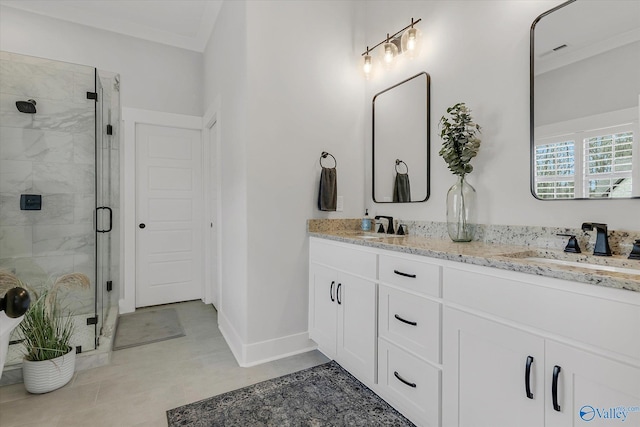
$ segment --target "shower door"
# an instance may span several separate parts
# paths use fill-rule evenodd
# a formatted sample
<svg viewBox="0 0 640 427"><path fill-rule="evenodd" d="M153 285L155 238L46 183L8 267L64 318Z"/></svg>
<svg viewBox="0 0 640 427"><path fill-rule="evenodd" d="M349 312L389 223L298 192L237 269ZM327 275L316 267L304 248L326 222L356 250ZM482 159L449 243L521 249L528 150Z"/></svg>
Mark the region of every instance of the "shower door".
<svg viewBox="0 0 640 427"><path fill-rule="evenodd" d="M114 278L118 276L117 227L119 191L118 186L118 155L119 89L119 76L110 76L106 73L96 70L96 90L98 97L96 104L96 284L96 336L98 340L102 333L102 328L111 308L113 301Z"/></svg>
<svg viewBox="0 0 640 427"><path fill-rule="evenodd" d="M48 287L60 276L75 272L87 274L91 283L91 289L63 289L58 295L64 299L63 304L72 312L76 328L71 343L82 351L94 349L96 342L96 293L101 293L101 284L96 281L96 243L95 220L96 194L96 135L95 68L86 66L4 52L0 52L0 267L14 273L24 282L36 290ZM21 195L39 195L41 203L28 209L20 205ZM16 103L34 100L32 112L17 108ZM10 353L16 355L16 363L20 361L21 348L18 344L10 346ZM12 336L12 340L19 341L19 337Z"/></svg>

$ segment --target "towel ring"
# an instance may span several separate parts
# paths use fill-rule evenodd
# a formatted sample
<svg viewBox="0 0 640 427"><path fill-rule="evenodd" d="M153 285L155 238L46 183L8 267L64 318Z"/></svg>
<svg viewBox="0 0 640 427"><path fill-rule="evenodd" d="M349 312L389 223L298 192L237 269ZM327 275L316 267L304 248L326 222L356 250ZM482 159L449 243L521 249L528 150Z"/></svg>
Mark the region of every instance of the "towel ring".
<svg viewBox="0 0 640 427"><path fill-rule="evenodd" d="M408 174L408 168L407 164L403 161L399 159L396 159L395 162L395 169L396 173L402 173L398 171L398 167L401 163L402 164L405 166L406 170L405 174Z"/></svg>
<svg viewBox="0 0 640 427"><path fill-rule="evenodd" d="M322 159L326 159L329 155L334 161L334 168L338 167L337 166L337 162L335 158L332 154L323 151L319 160L320 164L321 167L325 167L322 164Z"/></svg>

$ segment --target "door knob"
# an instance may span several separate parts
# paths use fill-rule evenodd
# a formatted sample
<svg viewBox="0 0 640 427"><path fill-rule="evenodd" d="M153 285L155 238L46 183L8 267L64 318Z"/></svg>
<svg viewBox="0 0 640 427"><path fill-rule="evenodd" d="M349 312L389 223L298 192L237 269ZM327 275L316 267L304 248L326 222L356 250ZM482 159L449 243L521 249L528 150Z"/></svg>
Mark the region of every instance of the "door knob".
<svg viewBox="0 0 640 427"><path fill-rule="evenodd" d="M143 229L147 226L143 223L140 223L139 226L140 229Z"/></svg>

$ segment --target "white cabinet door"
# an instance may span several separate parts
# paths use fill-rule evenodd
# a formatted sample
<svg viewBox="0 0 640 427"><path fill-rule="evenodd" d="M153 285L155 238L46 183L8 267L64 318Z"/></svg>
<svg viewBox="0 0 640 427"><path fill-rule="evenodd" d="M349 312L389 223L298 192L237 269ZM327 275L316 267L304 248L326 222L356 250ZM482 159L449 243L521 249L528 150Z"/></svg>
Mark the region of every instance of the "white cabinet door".
<svg viewBox="0 0 640 427"><path fill-rule="evenodd" d="M337 310L338 306L336 298L338 279L338 273L332 269L312 263L310 266L310 278L309 331L310 338L314 340L318 345L320 351L324 353L327 357L334 359L336 354Z"/></svg>
<svg viewBox="0 0 640 427"><path fill-rule="evenodd" d="M546 406L546 427L589 425L589 427L619 425L640 426L640 368L627 365L590 353L552 341L546 341L546 373L545 377L547 393ZM553 402L553 373L557 366L561 368L557 376L557 400Z"/></svg>
<svg viewBox="0 0 640 427"><path fill-rule="evenodd" d="M370 281L344 273L340 273L338 283L337 294L338 312L337 361L347 369L371 382L375 382L376 368L376 284Z"/></svg>
<svg viewBox="0 0 640 427"><path fill-rule="evenodd" d="M443 380L443 425L466 427L524 426L539 427L544 424L544 340L534 335L466 313L447 307L444 312L443 357L445 374ZM527 375L527 362L529 357L533 358ZM530 396L526 392L526 380L528 376Z"/></svg>

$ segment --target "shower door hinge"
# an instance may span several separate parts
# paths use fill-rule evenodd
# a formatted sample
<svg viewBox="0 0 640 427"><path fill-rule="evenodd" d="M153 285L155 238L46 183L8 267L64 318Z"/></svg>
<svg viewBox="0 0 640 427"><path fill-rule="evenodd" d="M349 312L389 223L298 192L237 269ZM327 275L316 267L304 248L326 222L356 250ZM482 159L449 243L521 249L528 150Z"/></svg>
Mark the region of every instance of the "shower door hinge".
<svg viewBox="0 0 640 427"><path fill-rule="evenodd" d="M107 124L106 127L106 134L109 135L113 135L113 128L111 124Z"/></svg>
<svg viewBox="0 0 640 427"><path fill-rule="evenodd" d="M96 325L98 322L98 316L96 315L95 317L91 317L87 318L87 325Z"/></svg>
<svg viewBox="0 0 640 427"><path fill-rule="evenodd" d="M113 287L113 282L111 281L107 281L106 284L106 289L108 292L112 291Z"/></svg>
<svg viewBox="0 0 640 427"><path fill-rule="evenodd" d="M87 99L92 99L97 101L98 100L98 96L97 92L88 92L86 93Z"/></svg>

